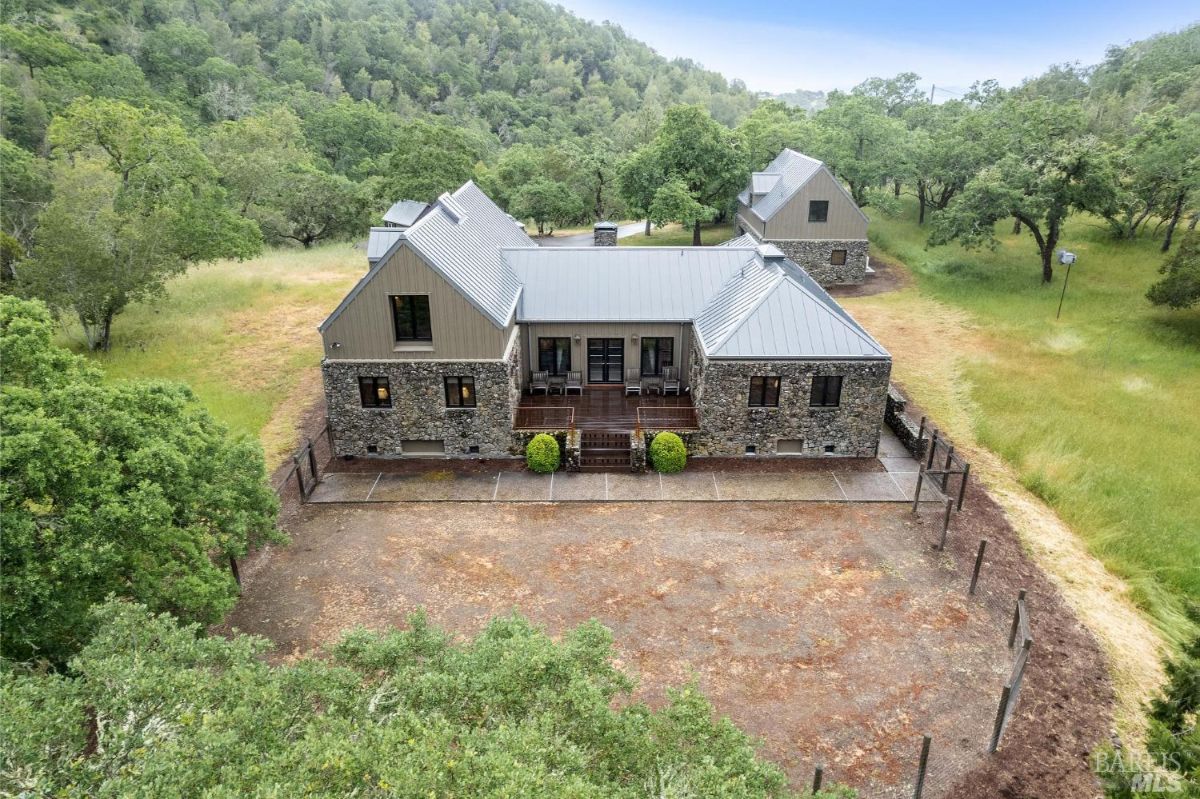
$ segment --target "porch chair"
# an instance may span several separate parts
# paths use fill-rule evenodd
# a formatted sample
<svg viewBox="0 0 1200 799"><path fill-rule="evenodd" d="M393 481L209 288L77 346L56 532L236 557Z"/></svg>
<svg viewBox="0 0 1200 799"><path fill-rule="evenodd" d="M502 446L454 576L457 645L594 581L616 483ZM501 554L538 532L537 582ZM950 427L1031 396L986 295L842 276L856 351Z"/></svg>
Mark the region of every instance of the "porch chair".
<svg viewBox="0 0 1200 799"><path fill-rule="evenodd" d="M538 388L548 395L549 387L548 371L536 371L531 373L531 377L529 385L529 391L532 396Z"/></svg>
<svg viewBox="0 0 1200 799"><path fill-rule="evenodd" d="M577 390L582 397L583 392L582 371L567 371L564 389L564 394L569 394L571 390Z"/></svg>
<svg viewBox="0 0 1200 799"><path fill-rule="evenodd" d="M642 383L639 368L628 368L626 371L625 384L625 396L632 394L640 396L642 391Z"/></svg>
<svg viewBox="0 0 1200 799"><path fill-rule="evenodd" d="M681 390L680 369L678 366L668 366L663 368L662 383L662 394L673 393L678 396Z"/></svg>

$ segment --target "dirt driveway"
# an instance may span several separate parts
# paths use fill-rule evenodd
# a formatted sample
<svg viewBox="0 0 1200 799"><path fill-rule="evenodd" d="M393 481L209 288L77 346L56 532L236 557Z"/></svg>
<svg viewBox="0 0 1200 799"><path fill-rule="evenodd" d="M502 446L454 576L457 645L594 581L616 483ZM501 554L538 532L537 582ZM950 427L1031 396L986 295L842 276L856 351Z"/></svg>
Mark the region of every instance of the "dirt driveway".
<svg viewBox="0 0 1200 799"><path fill-rule="evenodd" d="M947 787L980 760L1000 687L1008 670L1006 605L969 598L949 556L930 551L931 525L915 522L902 506L834 503L680 503L535 504L531 505L422 503L306 507L292 526L294 544L276 552L249 577L232 625L274 639L283 655L305 653L358 623L373 627L403 624L406 614L423 605L436 624L469 635L497 614L518 610L556 634L594 616L613 630L621 664L640 679L639 696L655 702L667 688L696 678L722 714L765 741L765 753L785 767L798 785L810 777L814 761L825 763L827 776L865 789L863 796L892 795L913 777L922 732L936 740L936 784Z"/></svg>

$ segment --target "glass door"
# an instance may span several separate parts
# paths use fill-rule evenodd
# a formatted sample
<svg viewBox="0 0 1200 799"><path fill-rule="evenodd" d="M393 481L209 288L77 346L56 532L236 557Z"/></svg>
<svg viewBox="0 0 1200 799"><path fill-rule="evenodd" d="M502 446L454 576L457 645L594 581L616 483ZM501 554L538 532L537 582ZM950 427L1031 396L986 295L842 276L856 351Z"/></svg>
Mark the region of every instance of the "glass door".
<svg viewBox="0 0 1200 799"><path fill-rule="evenodd" d="M623 379L624 338L588 338L588 383L621 383Z"/></svg>

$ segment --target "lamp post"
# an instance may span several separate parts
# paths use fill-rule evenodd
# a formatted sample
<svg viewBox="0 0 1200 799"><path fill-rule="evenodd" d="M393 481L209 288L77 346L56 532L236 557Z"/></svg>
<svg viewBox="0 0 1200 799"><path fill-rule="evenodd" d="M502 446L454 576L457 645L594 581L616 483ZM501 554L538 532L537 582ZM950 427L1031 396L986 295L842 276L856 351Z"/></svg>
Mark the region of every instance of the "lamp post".
<svg viewBox="0 0 1200 799"><path fill-rule="evenodd" d="M1062 292L1060 296L1060 301L1056 315L1056 319L1060 318L1063 302L1068 285L1071 266L1076 261L1076 254L1065 250L1059 250L1058 255L1059 263L1066 265L1067 269Z"/></svg>

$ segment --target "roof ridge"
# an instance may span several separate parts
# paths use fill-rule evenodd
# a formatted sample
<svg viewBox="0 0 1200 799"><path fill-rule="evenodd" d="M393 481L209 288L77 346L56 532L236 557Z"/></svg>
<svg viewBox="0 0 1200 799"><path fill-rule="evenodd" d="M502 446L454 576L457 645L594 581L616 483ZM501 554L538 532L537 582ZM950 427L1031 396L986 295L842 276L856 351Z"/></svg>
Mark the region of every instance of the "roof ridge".
<svg viewBox="0 0 1200 799"><path fill-rule="evenodd" d="M768 286L763 289L754 301L739 317L724 335L715 342L711 350L706 349L706 352L716 352L744 325L746 321L762 304L778 286L782 275L782 270L774 268L775 276ZM701 309L697 317L701 316L725 290L732 285L734 281L741 279L747 279L743 271L740 275L730 275L726 282L713 296L705 307ZM749 260L742 264L742 271L750 263L758 265L765 271L773 270L761 257L756 254ZM696 327L694 319L692 327Z"/></svg>

